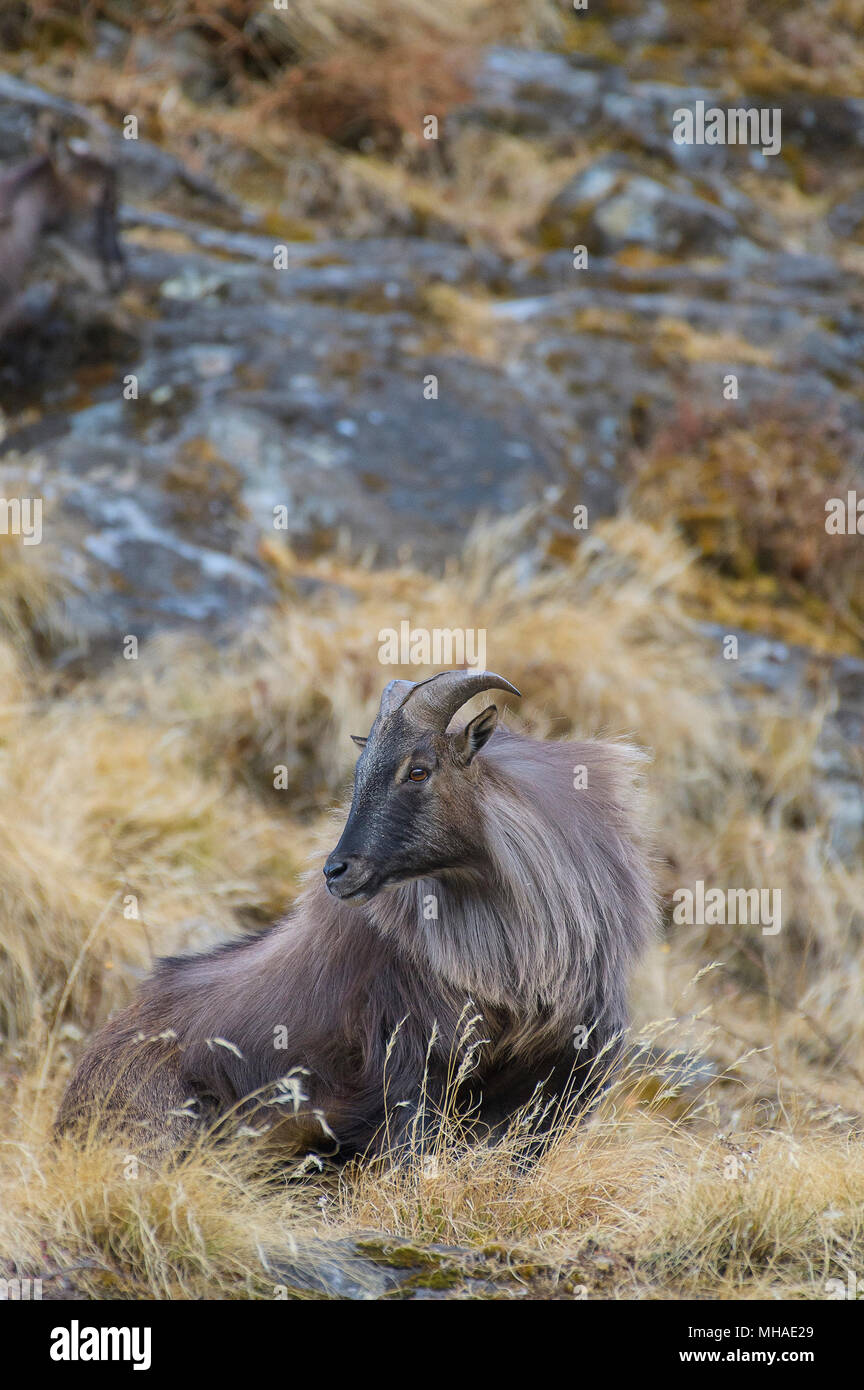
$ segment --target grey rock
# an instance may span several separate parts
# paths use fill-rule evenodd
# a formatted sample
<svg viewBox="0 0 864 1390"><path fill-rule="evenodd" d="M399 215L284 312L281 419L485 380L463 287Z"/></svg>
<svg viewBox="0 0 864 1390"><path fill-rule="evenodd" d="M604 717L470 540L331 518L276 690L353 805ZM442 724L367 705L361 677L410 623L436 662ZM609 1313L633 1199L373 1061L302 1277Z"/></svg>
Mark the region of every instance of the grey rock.
<svg viewBox="0 0 864 1390"><path fill-rule="evenodd" d="M541 237L548 243L559 246L586 245L593 254L611 254L627 246L640 245L657 252L676 255L732 254L735 243L743 238L738 217L749 212L749 203L740 196L726 199L731 208L699 194L688 181L676 177L668 184L634 171L632 161L620 155L610 155L577 174L551 201L538 224Z"/></svg>
<svg viewBox="0 0 864 1390"><path fill-rule="evenodd" d="M327 1241L298 1243L296 1255L290 1260L281 1259L270 1262L269 1270L275 1285L283 1285L301 1295L310 1294L346 1301L369 1301L376 1300L397 1289L410 1277L410 1272L390 1270L359 1254L353 1241Z"/></svg>

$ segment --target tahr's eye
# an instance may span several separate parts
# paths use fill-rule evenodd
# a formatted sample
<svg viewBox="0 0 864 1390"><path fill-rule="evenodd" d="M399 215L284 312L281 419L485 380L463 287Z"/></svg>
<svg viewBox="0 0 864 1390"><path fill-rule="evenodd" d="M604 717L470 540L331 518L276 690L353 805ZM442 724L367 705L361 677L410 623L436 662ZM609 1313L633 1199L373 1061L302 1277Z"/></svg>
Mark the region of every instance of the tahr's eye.
<svg viewBox="0 0 864 1390"><path fill-rule="evenodd" d="M410 768L409 777L412 782L421 782L427 779L428 775L426 769L417 766Z"/></svg>

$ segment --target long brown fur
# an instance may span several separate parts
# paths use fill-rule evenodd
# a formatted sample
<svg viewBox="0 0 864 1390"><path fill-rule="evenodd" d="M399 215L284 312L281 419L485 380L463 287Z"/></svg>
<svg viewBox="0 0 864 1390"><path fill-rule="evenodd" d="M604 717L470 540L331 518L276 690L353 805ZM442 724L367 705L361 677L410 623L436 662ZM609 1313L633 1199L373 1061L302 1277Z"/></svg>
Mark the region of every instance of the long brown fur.
<svg viewBox="0 0 864 1390"><path fill-rule="evenodd" d="M345 1156L379 1148L415 1127L424 1090L430 1112L441 1100L471 1016L480 1046L461 1088L479 1123L495 1128L531 1099L538 1085L559 1096L575 1082L590 1096L617 1044L626 1025L629 974L653 927L657 907L638 811L638 751L624 743L532 741L499 727L471 763L457 793L474 828L477 852L471 864L391 887L358 907L330 895L317 872L288 917L265 933L202 955L162 960L146 983L136 1003L102 1028L83 1058L63 1100L60 1130L86 1125L101 1106L158 1147L178 1148L201 1127L234 1112L251 1124L271 1127L270 1138L285 1156L311 1149ZM574 768L587 769L587 787L574 791Z"/></svg>
<svg viewBox="0 0 864 1390"><path fill-rule="evenodd" d="M15 304L28 268L39 254L45 235L54 234L64 255L75 263L86 282L101 289L118 289L126 267L117 229L117 178L112 168L93 154L73 151L55 140L53 153L39 154L0 175L0 331L14 318Z"/></svg>

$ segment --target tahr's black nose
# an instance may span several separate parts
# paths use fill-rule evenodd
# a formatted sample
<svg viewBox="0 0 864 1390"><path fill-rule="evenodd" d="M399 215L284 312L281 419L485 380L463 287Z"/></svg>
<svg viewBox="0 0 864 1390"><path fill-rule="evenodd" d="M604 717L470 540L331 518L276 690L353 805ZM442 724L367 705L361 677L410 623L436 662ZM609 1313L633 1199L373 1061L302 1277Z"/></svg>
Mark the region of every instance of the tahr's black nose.
<svg viewBox="0 0 864 1390"><path fill-rule="evenodd" d="M328 884L340 877L346 872L348 865L346 861L331 857L325 864L323 870L324 876Z"/></svg>

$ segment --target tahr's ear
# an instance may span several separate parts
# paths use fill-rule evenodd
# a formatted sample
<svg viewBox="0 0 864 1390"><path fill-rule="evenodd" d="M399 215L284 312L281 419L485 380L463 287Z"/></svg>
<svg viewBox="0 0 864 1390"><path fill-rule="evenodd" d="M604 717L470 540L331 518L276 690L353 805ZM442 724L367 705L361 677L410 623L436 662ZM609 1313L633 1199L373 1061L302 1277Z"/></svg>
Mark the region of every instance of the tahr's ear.
<svg viewBox="0 0 864 1390"><path fill-rule="evenodd" d="M361 749L365 747L368 740L368 738L363 736L351 735L352 741Z"/></svg>
<svg viewBox="0 0 864 1390"><path fill-rule="evenodd" d="M465 765L469 764L475 755L487 742L495 730L498 720L498 711L493 703L471 721L461 732L454 735L454 750L458 760Z"/></svg>

